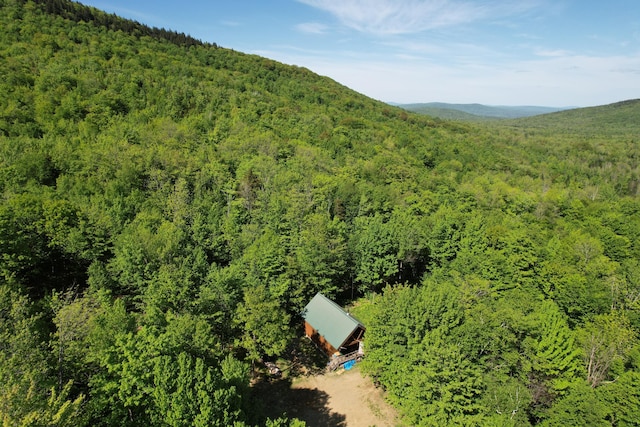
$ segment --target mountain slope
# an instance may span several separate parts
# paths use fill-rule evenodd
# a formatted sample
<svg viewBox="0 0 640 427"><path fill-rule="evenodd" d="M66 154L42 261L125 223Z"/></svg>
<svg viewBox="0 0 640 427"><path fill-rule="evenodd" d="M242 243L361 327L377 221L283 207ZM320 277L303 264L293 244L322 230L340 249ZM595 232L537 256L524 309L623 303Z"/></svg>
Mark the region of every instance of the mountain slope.
<svg viewBox="0 0 640 427"><path fill-rule="evenodd" d="M532 116L564 110L566 108L559 108L532 106L490 106L479 104L453 104L433 102L434 103L407 104L399 106L410 111L434 116L446 119L476 120L515 118ZM457 112L463 112L471 116L461 115L456 116Z"/></svg>
<svg viewBox="0 0 640 427"><path fill-rule="evenodd" d="M6 425L146 426L169 425L302 425L294 420L266 420L251 384L266 375L261 362L271 360L297 367L314 351L299 340L302 309L318 291L354 309L367 327L365 370L384 387L408 425L560 425L579 418L593 425L631 424L640 418L638 365L640 216L637 134L584 135L520 127L435 120L377 102L308 70L186 39L171 32L158 31L64 1L0 0L0 261L0 417ZM264 382L265 388L284 386L287 382Z"/></svg>
<svg viewBox="0 0 640 427"><path fill-rule="evenodd" d="M463 121L478 122L490 120L494 120L497 119L473 114L457 109L444 106L441 107L424 104L411 104L409 105L400 105L400 107L415 113L439 118L445 120L452 120Z"/></svg>
<svg viewBox="0 0 640 427"><path fill-rule="evenodd" d="M623 101L602 106L575 109L510 121L514 126L543 129L547 129L559 132L617 134L631 134L640 132L640 99Z"/></svg>

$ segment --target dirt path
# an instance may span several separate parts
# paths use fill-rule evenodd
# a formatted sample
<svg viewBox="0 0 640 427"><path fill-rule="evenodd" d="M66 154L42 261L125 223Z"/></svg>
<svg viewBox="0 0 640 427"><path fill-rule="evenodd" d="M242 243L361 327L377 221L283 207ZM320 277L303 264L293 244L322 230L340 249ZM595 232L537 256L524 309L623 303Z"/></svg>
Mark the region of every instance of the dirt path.
<svg viewBox="0 0 640 427"><path fill-rule="evenodd" d="M357 367L349 371L345 371L341 369L336 372L302 378L294 381L290 389L290 398L294 399L289 415L305 421L309 427L343 426L348 427L393 427L398 425L397 414L385 401L381 390L374 387L370 378L363 377Z"/></svg>
<svg viewBox="0 0 640 427"><path fill-rule="evenodd" d="M340 370L330 373L297 377L293 381L286 379L278 381L257 383L254 387L254 396L259 403L265 415L273 419L283 416L304 420L309 427L394 427L400 425L396 411L384 400L383 393L380 389L375 388L370 378L363 377L357 367L349 371Z"/></svg>

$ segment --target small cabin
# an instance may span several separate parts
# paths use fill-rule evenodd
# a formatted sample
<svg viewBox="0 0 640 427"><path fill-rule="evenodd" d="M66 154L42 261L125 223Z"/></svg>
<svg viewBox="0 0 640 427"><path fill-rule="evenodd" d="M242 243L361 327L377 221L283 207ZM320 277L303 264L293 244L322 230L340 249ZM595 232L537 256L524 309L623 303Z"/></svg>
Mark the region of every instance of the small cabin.
<svg viewBox="0 0 640 427"><path fill-rule="evenodd" d="M364 325L358 320L352 316L338 305L318 292L311 301L306 306L302 314L305 321L305 334L321 348L327 355L331 356L338 352L342 354L346 354L361 351L361 343L365 330Z"/></svg>

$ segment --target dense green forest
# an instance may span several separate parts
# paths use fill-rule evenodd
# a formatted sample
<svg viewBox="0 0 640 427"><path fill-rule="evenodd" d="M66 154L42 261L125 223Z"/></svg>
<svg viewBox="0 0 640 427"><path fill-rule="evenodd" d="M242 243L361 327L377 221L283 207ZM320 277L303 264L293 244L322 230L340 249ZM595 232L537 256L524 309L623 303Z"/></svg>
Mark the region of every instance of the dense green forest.
<svg viewBox="0 0 640 427"><path fill-rule="evenodd" d="M298 420L264 418L249 385L253 365L262 358L284 356L300 331L300 311L318 290L343 304L350 304L367 326L365 372L383 388L408 425L549 426L636 426L640 417L640 238L639 101L496 124L466 124L438 120L373 101L311 71L199 42L179 33L149 28L67 1L0 0L0 418L3 426L183 426L304 425Z"/></svg>

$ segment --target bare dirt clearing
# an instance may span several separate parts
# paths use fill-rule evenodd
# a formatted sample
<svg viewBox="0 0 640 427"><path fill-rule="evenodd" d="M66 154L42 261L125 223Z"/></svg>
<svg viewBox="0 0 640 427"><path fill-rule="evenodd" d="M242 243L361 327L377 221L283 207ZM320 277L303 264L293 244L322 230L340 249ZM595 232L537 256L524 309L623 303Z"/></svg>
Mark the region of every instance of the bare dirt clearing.
<svg viewBox="0 0 640 427"><path fill-rule="evenodd" d="M309 427L325 427L329 426L346 427L392 427L400 424L395 411L384 399L382 391L374 387L370 378L363 377L357 367L349 371L339 370L335 372L296 378L291 382L284 380L275 383L265 384L261 387L262 401L268 413L274 416L278 416L285 412L290 419L294 417L305 421Z"/></svg>

